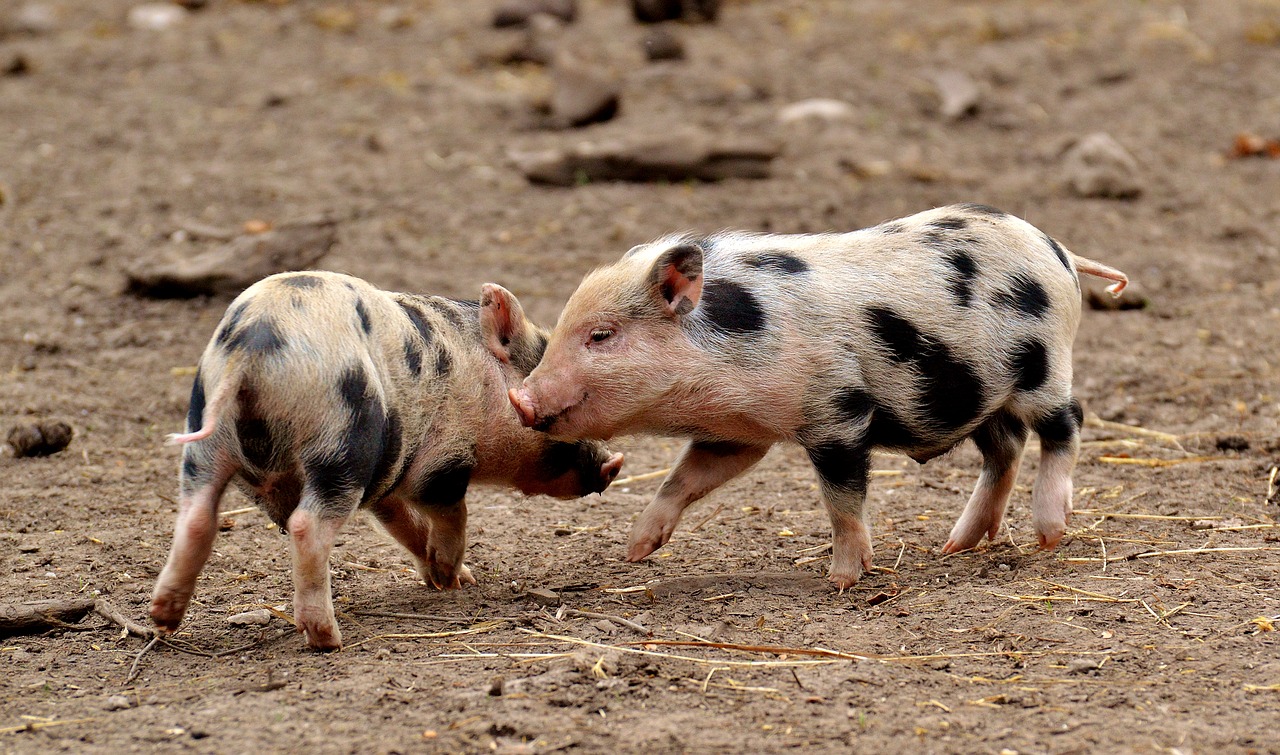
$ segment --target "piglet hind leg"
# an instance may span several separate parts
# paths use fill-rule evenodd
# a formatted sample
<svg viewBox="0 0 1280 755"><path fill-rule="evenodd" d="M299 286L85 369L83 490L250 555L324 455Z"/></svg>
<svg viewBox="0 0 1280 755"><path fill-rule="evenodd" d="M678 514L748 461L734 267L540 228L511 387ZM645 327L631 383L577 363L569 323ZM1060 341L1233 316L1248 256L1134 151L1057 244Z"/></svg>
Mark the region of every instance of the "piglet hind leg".
<svg viewBox="0 0 1280 755"><path fill-rule="evenodd" d="M668 542L686 508L721 485L750 468L767 453L769 446L757 446L727 442L693 441L687 445L651 503L642 512L630 531L627 560L633 562L640 561Z"/></svg>
<svg viewBox="0 0 1280 755"><path fill-rule="evenodd" d="M422 506L422 512L430 522L430 532L427 540L425 554L419 565L420 573L426 583L440 590L456 590L468 585L475 585L476 581L465 563L467 511L465 500L459 500L451 504L441 505L434 504Z"/></svg>
<svg viewBox="0 0 1280 755"><path fill-rule="evenodd" d="M975 489L942 550L948 554L970 549L978 545L984 535L993 541L997 536L1015 483L1027 433L1026 425L1011 415L1001 412L989 419L974 432L973 439L983 456L983 466Z"/></svg>
<svg viewBox="0 0 1280 755"><path fill-rule="evenodd" d="M237 471L235 466L222 458L217 462L207 462L189 445L184 451L184 459L180 476L179 509L172 546L166 563L154 588L149 615L160 630L167 633L176 630L186 611L194 591L197 577L210 556L217 531L217 514L220 499L229 481Z"/></svg>
<svg viewBox="0 0 1280 755"><path fill-rule="evenodd" d="M1040 547L1046 550L1055 548L1066 532L1066 526L1072 511L1073 486L1071 477L1077 458L1079 446L1079 431L1083 416L1080 405L1074 398L1057 410L1037 421L1033 426L1040 438L1041 457L1032 497L1032 519Z"/></svg>
<svg viewBox="0 0 1280 755"><path fill-rule="evenodd" d="M289 518L287 524L293 561L294 601L294 619L297 630L305 635L309 646L318 650L339 650L342 645L341 633L336 622L332 602L329 563L329 557L339 532L356 507L358 499L322 504L305 494L302 503Z"/></svg>
<svg viewBox="0 0 1280 755"><path fill-rule="evenodd" d="M809 445L807 449L819 478L823 502L831 519L833 534L833 547L828 579L842 590L855 584L872 565L872 547L864 509L870 465L869 449L860 444L836 440Z"/></svg>

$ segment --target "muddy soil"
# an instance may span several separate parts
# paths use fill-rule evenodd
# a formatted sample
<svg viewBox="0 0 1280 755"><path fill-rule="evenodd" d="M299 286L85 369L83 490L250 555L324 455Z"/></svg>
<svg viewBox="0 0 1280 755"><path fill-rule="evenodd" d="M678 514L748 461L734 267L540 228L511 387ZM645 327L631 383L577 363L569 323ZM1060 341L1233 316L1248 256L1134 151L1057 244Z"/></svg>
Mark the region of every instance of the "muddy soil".
<svg viewBox="0 0 1280 755"><path fill-rule="evenodd" d="M642 564L623 562L627 529L660 480L631 479L585 501L559 501L479 488L470 496L470 564L480 584L457 593L435 593L415 580L407 554L363 517L348 527L331 561L345 649L312 654L286 621L291 595L287 542L256 510L228 515L181 633L136 660L144 642L92 617L72 627L0 640L0 750L7 752L774 752L788 749L953 752L1277 752L1280 717L1280 531L1267 485L1280 458L1280 159L1230 157L1237 133L1280 138L1280 7L1267 0L1009 2L729 0L716 24L675 25L687 59L647 63L625 2L588 0L555 43L621 82L622 110L610 123L557 131L529 104L551 91L542 66L493 63L521 32L492 29L490 2L211 2L165 31L131 27L126 0L47 0L44 23L16 0L0 6L0 319L0 427L62 419L76 429L70 448L49 458L0 458L0 596L6 601L100 596L139 621L171 539L178 453L162 439L182 426L193 367L229 299L152 300L122 294L124 270L141 257L202 252L214 242L180 230L338 216L339 242L319 264L391 288L475 298L484 280L505 283L537 319L550 324L583 272L665 232L733 228L787 232L853 229L952 201L982 201L1025 217L1079 253L1126 269L1150 304L1142 310L1086 311L1075 351L1077 393L1089 413L1070 533L1056 552L1037 552L1027 505L1037 454L1029 450L1003 533L974 551L943 558L940 550L978 475L979 455L968 446L926 464L878 456L870 499L877 568L852 589L837 593L824 581L829 530L810 467L796 448L776 448L759 467L692 508L670 544ZM531 187L508 153L689 126L780 143L770 180ZM1090 133L1107 132L1134 157L1136 198L1081 197L1071 184L1062 152ZM963 72L978 86L977 112L943 118L932 81L937 72ZM667 468L680 447L674 439L623 439L631 477ZM853 106L832 120L779 123L787 104L821 96ZM228 616L267 605L281 610L268 626L231 626ZM638 631L575 611L611 615L645 627ZM233 493L223 509L249 505Z"/></svg>

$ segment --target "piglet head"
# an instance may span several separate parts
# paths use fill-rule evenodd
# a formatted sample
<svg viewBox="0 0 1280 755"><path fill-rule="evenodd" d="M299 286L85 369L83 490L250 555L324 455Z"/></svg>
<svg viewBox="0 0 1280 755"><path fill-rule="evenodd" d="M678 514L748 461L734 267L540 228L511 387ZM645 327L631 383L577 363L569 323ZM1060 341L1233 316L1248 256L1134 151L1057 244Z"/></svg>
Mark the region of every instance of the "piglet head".
<svg viewBox="0 0 1280 755"><path fill-rule="evenodd" d="M569 299L537 368L508 396L523 424L559 438L608 438L619 432L641 431L667 424L665 398L690 376L690 342L681 327L681 321L695 309L702 294L702 247L685 239L674 239L635 248L617 263L589 274Z"/></svg>
<svg viewBox="0 0 1280 755"><path fill-rule="evenodd" d="M517 481L518 487L527 494L543 494L564 499L580 497L606 490L622 469L624 458L622 454L611 452L602 442L593 440L573 441L557 441L542 435L544 445L541 453Z"/></svg>
<svg viewBox="0 0 1280 755"><path fill-rule="evenodd" d="M522 430L535 438L530 441L522 440L511 444L511 459L518 461L515 484L526 494L544 494L562 498L572 498L605 491L619 473L624 461L622 453L613 453L601 442L593 440L563 441ZM508 385L516 385L529 374L542 356L548 342L546 333L527 319L516 297L504 288L495 284L484 284L481 298L481 334L487 348L500 364Z"/></svg>

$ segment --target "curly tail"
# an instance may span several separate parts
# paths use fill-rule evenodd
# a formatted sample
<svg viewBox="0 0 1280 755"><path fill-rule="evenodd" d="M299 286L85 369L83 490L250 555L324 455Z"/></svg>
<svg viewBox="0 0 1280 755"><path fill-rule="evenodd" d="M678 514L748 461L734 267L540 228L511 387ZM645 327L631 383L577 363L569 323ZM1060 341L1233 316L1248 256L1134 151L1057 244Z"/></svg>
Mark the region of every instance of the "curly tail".
<svg viewBox="0 0 1280 755"><path fill-rule="evenodd" d="M1105 288L1114 297L1119 297L1129 283L1129 279L1126 274L1116 269L1072 253L1072 257L1078 272L1113 281L1115 282Z"/></svg>
<svg viewBox="0 0 1280 755"><path fill-rule="evenodd" d="M227 362L217 387L204 407L200 428L183 434L169 434L166 439L166 444L179 445L202 440L212 435L217 427L218 420L227 404L232 400L239 387L242 372L238 365L238 360Z"/></svg>

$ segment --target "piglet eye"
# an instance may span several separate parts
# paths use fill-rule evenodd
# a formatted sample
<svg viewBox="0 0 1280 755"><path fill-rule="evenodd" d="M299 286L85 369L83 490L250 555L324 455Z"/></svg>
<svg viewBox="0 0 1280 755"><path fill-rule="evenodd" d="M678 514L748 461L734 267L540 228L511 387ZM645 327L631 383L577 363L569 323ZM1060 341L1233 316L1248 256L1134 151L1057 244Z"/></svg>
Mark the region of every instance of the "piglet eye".
<svg viewBox="0 0 1280 755"><path fill-rule="evenodd" d="M593 330L590 335L590 340L593 342L598 343L603 341L614 335L614 330L606 328L599 328Z"/></svg>

